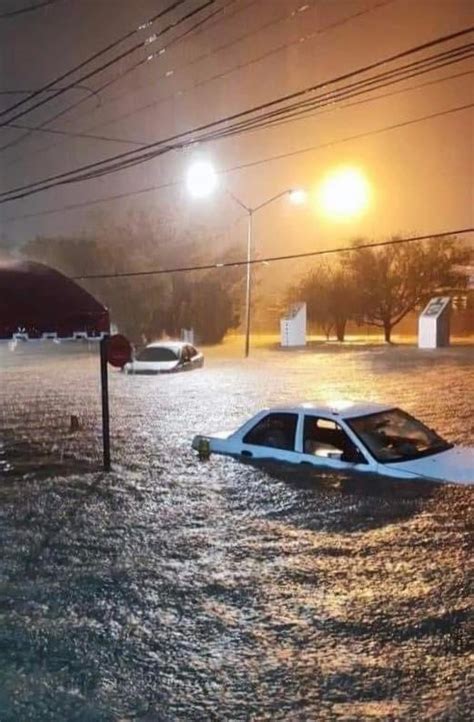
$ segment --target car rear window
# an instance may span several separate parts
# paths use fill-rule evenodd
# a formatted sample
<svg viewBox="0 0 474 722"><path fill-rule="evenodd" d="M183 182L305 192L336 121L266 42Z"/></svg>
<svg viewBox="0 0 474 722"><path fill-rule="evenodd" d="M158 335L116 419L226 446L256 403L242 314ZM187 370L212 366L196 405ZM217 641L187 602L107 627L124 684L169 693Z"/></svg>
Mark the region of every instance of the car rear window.
<svg viewBox="0 0 474 722"><path fill-rule="evenodd" d="M168 348L164 347L148 347L143 349L137 357L137 361L164 362L175 361L179 360L177 354L172 350Z"/></svg>
<svg viewBox="0 0 474 722"><path fill-rule="evenodd" d="M297 414L289 413L270 413L258 422L246 435L242 441L246 444L278 448L288 450L294 450L296 428L298 418Z"/></svg>

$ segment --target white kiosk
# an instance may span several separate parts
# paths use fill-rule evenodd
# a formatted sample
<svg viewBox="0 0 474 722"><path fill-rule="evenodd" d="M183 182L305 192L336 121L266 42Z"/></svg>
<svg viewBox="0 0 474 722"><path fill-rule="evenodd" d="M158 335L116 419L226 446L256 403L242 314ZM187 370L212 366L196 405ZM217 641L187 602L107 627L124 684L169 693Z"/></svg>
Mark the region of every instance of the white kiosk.
<svg viewBox="0 0 474 722"><path fill-rule="evenodd" d="M194 330L193 328L187 329L182 327L180 337L181 341L194 345Z"/></svg>
<svg viewBox="0 0 474 722"><path fill-rule="evenodd" d="M306 303L299 303L291 306L285 316L280 320L281 346L285 347L306 346Z"/></svg>
<svg viewBox="0 0 474 722"><path fill-rule="evenodd" d="M448 346L450 342L450 319L451 297L436 297L431 299L419 317L418 324L418 348L432 349L444 346Z"/></svg>

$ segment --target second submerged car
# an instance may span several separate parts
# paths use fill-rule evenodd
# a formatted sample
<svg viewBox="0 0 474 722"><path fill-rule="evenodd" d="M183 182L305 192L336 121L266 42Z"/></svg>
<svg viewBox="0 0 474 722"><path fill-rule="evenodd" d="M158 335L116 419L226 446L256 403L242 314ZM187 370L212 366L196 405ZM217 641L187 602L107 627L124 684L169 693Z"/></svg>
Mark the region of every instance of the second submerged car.
<svg viewBox="0 0 474 722"><path fill-rule="evenodd" d="M127 374L153 374L166 373L185 370L202 367L204 362L204 355L193 346L188 343L169 341L151 343L141 350L135 358L123 367L123 371Z"/></svg>

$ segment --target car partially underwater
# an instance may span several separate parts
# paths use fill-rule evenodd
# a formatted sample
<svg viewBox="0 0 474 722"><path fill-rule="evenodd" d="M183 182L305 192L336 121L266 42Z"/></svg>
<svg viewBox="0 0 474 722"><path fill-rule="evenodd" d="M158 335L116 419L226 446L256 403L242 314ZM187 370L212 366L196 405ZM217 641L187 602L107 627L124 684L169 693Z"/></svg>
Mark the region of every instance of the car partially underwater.
<svg viewBox="0 0 474 722"><path fill-rule="evenodd" d="M204 358L203 354L190 344L178 341L163 341L149 344L139 352L135 359L125 364L122 370L127 374L157 374L188 370L202 367L204 362Z"/></svg>
<svg viewBox="0 0 474 722"><path fill-rule="evenodd" d="M210 453L224 454L243 459L270 460L335 470L369 473L409 480L421 480L468 485L474 484L474 448L454 446L420 421L399 408L377 403L350 403L332 405L305 403L294 406L281 406L262 410L235 431L195 436L191 445L203 459Z"/></svg>

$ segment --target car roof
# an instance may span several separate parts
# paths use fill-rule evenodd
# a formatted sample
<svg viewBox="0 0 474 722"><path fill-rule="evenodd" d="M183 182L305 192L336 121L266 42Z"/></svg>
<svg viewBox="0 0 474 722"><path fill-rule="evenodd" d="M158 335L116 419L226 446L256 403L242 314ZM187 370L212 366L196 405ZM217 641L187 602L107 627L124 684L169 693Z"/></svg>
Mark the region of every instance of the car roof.
<svg viewBox="0 0 474 722"><path fill-rule="evenodd" d="M326 402L305 402L293 405L284 405L270 408L266 411L277 412L292 412L296 413L303 412L307 412L315 415L319 413L327 416L331 416L345 419L357 417L390 410L396 407L391 405L374 402L363 402L341 401L332 403Z"/></svg>
<svg viewBox="0 0 474 722"><path fill-rule="evenodd" d="M155 342L147 344L146 348L168 348L172 350L179 350L186 346L193 345L187 342L177 341L163 341Z"/></svg>

